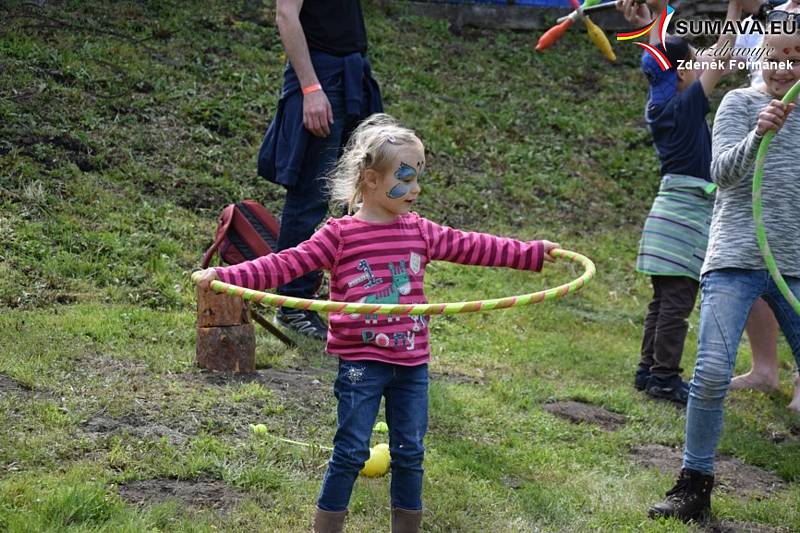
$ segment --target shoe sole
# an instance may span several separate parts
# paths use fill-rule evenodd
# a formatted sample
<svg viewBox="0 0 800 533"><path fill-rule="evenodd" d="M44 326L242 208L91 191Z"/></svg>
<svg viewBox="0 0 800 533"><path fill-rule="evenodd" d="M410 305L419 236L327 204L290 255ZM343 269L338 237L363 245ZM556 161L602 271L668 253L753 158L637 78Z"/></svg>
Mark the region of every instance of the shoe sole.
<svg viewBox="0 0 800 533"><path fill-rule="evenodd" d="M321 336L312 335L304 333L280 321L279 319L275 318L272 322L277 326L278 326L290 333L302 337L325 342L327 338L327 330L325 336L319 337Z"/></svg>

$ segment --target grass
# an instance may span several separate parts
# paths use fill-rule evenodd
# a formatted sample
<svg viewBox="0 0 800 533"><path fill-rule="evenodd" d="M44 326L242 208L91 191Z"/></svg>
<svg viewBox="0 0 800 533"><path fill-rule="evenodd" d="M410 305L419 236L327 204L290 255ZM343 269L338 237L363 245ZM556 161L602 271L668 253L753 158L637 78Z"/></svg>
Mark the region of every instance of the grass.
<svg viewBox="0 0 800 533"><path fill-rule="evenodd" d="M265 423L273 434L326 445L335 428L335 402L330 392L333 363L311 342L291 351L259 332L257 362L260 369L302 370L296 387L284 390L261 379L212 378L194 368L194 299L188 275L211 240L216 218L223 204L254 196L278 213L283 192L254 176L255 154L279 93L283 58L271 2L162 2L6 2L0 5L0 248L0 458L0 531L306 531L327 454L249 435L249 423ZM365 2L371 57L389 111L417 130L427 147L429 165L419 212L438 222L525 238L546 237L590 256L598 266L598 278L574 297L531 308L435 319L431 325L433 340L430 431L427 440L424 530L431 531L682 531L698 529L672 521L650 522L644 511L671 485L671 476L636 465L629 450L645 444L682 445L684 412L647 400L631 388L649 281L632 271L639 229L657 187L658 166L641 118L647 87L639 72L637 47L618 45L619 63L607 65L581 34L569 34L554 50L534 55L532 34L469 30L454 34L443 21L411 16L401 2L388 7ZM783 392L771 395L737 391L729 399L720 451L777 474L788 485L765 498L718 493L713 508L719 520L800 530L797 418L787 412L791 357L781 343ZM575 277L573 268L559 264L540 275L437 264L429 270L428 291L431 302L500 296L552 286ZM226 513L169 502L136 507L120 495L128 482L158 478L218 482L241 502ZM388 481L359 479L352 499L350 531L373 531L387 527ZM565 421L542 410L545 403L572 398L624 415L628 422L615 432ZM686 346L684 368L693 368L696 316ZM750 354L744 345L736 369L747 369Z"/></svg>

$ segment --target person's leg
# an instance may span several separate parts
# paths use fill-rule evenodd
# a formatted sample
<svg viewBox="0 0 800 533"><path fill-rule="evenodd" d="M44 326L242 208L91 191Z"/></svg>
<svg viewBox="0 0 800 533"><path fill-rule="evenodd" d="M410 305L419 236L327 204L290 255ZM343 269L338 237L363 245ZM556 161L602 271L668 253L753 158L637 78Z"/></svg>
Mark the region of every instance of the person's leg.
<svg viewBox="0 0 800 533"><path fill-rule="evenodd" d="M651 282L653 289L653 296L649 304L644 323L642 340L639 364L636 372L634 385L637 390L645 390L648 381L650 376L651 368L654 363L653 357L656 328L661 300L661 291L657 276L651 276Z"/></svg>
<svg viewBox="0 0 800 533"><path fill-rule="evenodd" d="M647 388L647 393L655 397L685 403L688 397L688 386L680 376L682 370L680 366L686 337L688 330L688 318L694 307L699 284L696 280L683 276L660 276L657 281L661 288L661 304L655 331L653 358L655 363L651 366L651 375Z"/></svg>
<svg viewBox="0 0 800 533"><path fill-rule="evenodd" d="M731 383L730 389L752 389L769 392L779 389L779 381L777 346L778 324L771 309L763 299L759 299L753 306L746 324L746 331L750 343L752 355L752 367L748 373L734 377Z"/></svg>
<svg viewBox="0 0 800 533"><path fill-rule="evenodd" d="M699 282L691 278L683 276L660 276L659 282L661 289L661 304L656 327L653 356L654 363L651 367L651 373L656 376L667 377L678 374L682 371L680 367L684 345L688 329L688 318L694 307L699 286Z"/></svg>
<svg viewBox="0 0 800 533"><path fill-rule="evenodd" d="M675 516L685 521L700 519L710 511L710 493L713 486L714 456L722 428L723 404L731 377L739 342L752 304L766 289L766 280L761 272L732 269L710 271L702 279L700 325L697 360L691 385L687 409L686 433L682 473L675 486L667 494L666 500L651 507L649 514L652 518L660 516Z"/></svg>
<svg viewBox="0 0 800 533"><path fill-rule="evenodd" d="M386 388L386 418L389 430L392 478L390 491L392 507L412 511L420 511L422 507L421 495L422 491L424 447L423 440L427 431L428 417L428 364L411 367L394 366L394 377Z"/></svg>
<svg viewBox="0 0 800 533"><path fill-rule="evenodd" d="M310 238L327 213L328 206L327 183L325 177L334 166L339 154L344 124L340 120L331 125L331 135L323 138L311 136L306 151L305 157L298 181L293 187L287 189L281 219L280 232L277 243L279 251L291 248ZM311 299L318 287L321 274L318 270L298 278L280 287L278 292L284 295Z"/></svg>
<svg viewBox="0 0 800 533"><path fill-rule="evenodd" d="M795 411L800 412L800 370L795 372L795 376L793 382L794 387L793 396L792 400L788 406L788 408Z"/></svg>
<svg viewBox="0 0 800 533"><path fill-rule="evenodd" d="M310 136L298 178L297 183L287 189L281 217L280 231L277 244L279 251L293 247L310 238L328 212L328 198L326 177L334 166L341 152L346 124L343 91L341 85L326 86L326 94L330 101L334 116L334 122L330 128L330 135L326 137ZM282 307L277 310L276 319L283 326L313 338L325 340L327 333L327 326L316 312ZM314 298L321 282L322 272L316 271L305 274L278 288L278 294L302 298Z"/></svg>
<svg viewBox="0 0 800 533"><path fill-rule="evenodd" d="M800 317L781 294L774 283L770 278L770 290L765 299L774 313L777 320L791 348L795 360L796 368L800 368ZM793 399L788 407L793 410L800 411L800 379L795 374ZM792 292L800 298L800 278L786 277L785 280Z"/></svg>
<svg viewBox="0 0 800 533"><path fill-rule="evenodd" d="M341 512L347 509L353 486L360 470L369 457L369 441L385 386L392 376L390 365L369 361L340 361L338 374L334 387L334 392L338 401L337 413L338 417L337 430L334 439L334 447L323 482L317 505L319 509L328 512Z"/></svg>
<svg viewBox="0 0 800 533"><path fill-rule="evenodd" d="M686 437L683 467L712 475L715 452L722 429L723 404L730 382L739 344L749 312L755 300L766 291L766 281L763 271L751 271L735 269L726 269L709 272L703 279L700 324L697 359L692 380L687 410Z"/></svg>

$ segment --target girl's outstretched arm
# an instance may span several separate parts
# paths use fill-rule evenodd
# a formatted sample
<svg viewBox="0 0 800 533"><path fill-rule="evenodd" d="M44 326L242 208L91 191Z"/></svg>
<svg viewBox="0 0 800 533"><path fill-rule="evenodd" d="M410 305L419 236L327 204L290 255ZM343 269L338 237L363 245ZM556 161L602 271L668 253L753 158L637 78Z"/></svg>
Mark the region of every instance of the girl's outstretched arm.
<svg viewBox="0 0 800 533"><path fill-rule="evenodd" d="M540 271L544 261L551 262L555 260L549 253L560 246L556 243L542 240L524 242L513 239L500 237L485 233L467 232L440 225L420 217L420 227L428 246L429 260L440 260L469 265L510 267L515 269Z"/></svg>
<svg viewBox="0 0 800 533"><path fill-rule="evenodd" d="M256 290L262 290L277 287L309 272L322 269L330 269L334 263L338 250L340 237L338 227L335 222L329 221L306 241L295 247L257 258L257 259L226 267L217 267L213 269L217 279L223 282ZM205 272L201 277L200 284L207 278ZM211 283L209 278L205 283Z"/></svg>

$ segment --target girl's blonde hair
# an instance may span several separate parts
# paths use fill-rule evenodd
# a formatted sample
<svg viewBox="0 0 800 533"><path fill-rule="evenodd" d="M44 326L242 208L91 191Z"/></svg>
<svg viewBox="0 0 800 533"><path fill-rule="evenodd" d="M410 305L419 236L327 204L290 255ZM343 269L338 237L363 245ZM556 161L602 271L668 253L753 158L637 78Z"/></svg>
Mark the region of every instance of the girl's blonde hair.
<svg viewBox="0 0 800 533"><path fill-rule="evenodd" d="M362 189L365 171L372 168L381 173L386 170L386 166L393 157L397 146L422 143L413 131L399 124L397 120L388 114L376 113L364 120L353 132L338 163L328 178L328 187L331 201L347 206L348 214L354 212L355 208L363 199Z"/></svg>

